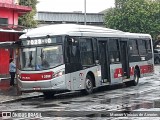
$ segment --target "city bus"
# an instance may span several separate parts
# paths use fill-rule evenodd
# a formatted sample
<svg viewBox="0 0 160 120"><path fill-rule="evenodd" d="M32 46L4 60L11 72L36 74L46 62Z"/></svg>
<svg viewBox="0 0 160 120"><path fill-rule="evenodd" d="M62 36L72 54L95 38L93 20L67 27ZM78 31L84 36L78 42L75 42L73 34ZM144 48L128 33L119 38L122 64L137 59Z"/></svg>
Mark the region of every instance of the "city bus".
<svg viewBox="0 0 160 120"><path fill-rule="evenodd" d="M55 24L57 25L52 25L40 27L29 31L21 36L18 42L19 47L17 53L18 58L17 59L17 78L18 86L21 92L43 92L44 96L53 96L55 93L71 91L80 91L86 94L91 94L95 88L111 85L124 83L128 86L136 86L139 82L139 78L140 78L152 75L154 71L154 60L152 44L152 37L148 34L132 33L106 28L86 25L66 24Z"/></svg>

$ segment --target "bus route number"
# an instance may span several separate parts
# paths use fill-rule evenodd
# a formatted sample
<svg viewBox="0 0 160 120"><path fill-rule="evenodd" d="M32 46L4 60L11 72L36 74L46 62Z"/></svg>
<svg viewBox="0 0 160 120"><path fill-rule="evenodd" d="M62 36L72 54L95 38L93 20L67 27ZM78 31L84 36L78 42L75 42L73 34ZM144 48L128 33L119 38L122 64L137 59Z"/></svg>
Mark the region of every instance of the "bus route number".
<svg viewBox="0 0 160 120"><path fill-rule="evenodd" d="M51 75L42 75L42 78L46 79L51 78Z"/></svg>
<svg viewBox="0 0 160 120"><path fill-rule="evenodd" d="M41 39L29 40L27 41L27 45L33 45L46 44L51 43L53 41L49 38L45 39Z"/></svg>

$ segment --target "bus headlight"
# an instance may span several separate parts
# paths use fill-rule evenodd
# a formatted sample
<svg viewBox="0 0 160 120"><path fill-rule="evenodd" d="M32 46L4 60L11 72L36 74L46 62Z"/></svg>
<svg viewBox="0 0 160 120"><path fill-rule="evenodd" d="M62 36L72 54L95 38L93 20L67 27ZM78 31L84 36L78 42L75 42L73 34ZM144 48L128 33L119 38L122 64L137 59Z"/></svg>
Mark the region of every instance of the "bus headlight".
<svg viewBox="0 0 160 120"><path fill-rule="evenodd" d="M53 78L59 77L65 74L65 70L61 70L53 74Z"/></svg>

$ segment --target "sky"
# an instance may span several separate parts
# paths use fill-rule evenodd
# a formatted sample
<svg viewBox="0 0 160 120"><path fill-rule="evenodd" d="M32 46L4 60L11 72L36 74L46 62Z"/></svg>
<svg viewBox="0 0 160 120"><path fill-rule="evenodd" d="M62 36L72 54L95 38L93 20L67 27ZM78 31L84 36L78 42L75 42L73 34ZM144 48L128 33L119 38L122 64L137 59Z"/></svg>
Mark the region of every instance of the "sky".
<svg viewBox="0 0 160 120"><path fill-rule="evenodd" d="M40 2L37 5L37 10L40 11L62 12L72 12L79 11L84 12L84 2L85 0L37 0ZM97 13L102 11L108 8L113 7L114 7L114 4L115 0L86 0L86 9L86 13Z"/></svg>

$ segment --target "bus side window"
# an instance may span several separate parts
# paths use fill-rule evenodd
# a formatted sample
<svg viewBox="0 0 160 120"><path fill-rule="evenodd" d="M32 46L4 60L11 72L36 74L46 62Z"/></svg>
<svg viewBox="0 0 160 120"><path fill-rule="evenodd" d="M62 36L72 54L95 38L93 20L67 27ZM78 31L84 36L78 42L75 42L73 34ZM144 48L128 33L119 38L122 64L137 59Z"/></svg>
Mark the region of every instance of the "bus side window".
<svg viewBox="0 0 160 120"><path fill-rule="evenodd" d="M133 39L129 41L129 50L131 55L139 55L138 50L137 40L135 39Z"/></svg>
<svg viewBox="0 0 160 120"><path fill-rule="evenodd" d="M81 61L82 65L93 65L94 64L93 53L92 41L91 40L93 39L85 38L81 38L80 41L80 49Z"/></svg>
<svg viewBox="0 0 160 120"><path fill-rule="evenodd" d="M138 40L138 44L139 50L140 55L146 55L147 54L146 41L147 40Z"/></svg>
<svg viewBox="0 0 160 120"><path fill-rule="evenodd" d="M148 54L150 51L151 53L151 40L146 40L146 46Z"/></svg>
<svg viewBox="0 0 160 120"><path fill-rule="evenodd" d="M70 56L71 51L70 53L72 44L72 39L71 38L67 36L66 39L65 43L66 41L65 46L65 61L66 63L70 63L70 59L71 55Z"/></svg>
<svg viewBox="0 0 160 120"><path fill-rule="evenodd" d="M67 43L68 41L67 50L67 54L66 52L67 56L66 57L68 62L73 63L79 63L79 54L78 41L76 38L68 38Z"/></svg>
<svg viewBox="0 0 160 120"><path fill-rule="evenodd" d="M109 52L109 55L110 63L113 63L120 62L120 54L119 47L118 40L114 39L110 39L109 42L108 46L109 50L108 48Z"/></svg>
<svg viewBox="0 0 160 120"><path fill-rule="evenodd" d="M94 59L95 64L98 59L98 50L97 46L98 42L97 44L97 40L98 39L94 38L92 40L93 47Z"/></svg>

